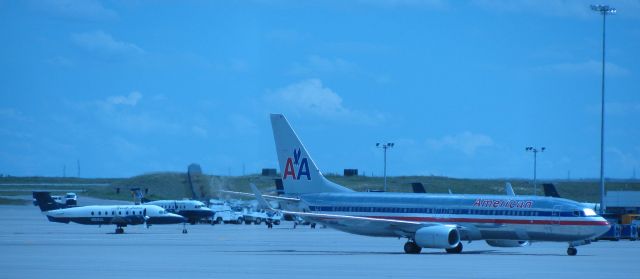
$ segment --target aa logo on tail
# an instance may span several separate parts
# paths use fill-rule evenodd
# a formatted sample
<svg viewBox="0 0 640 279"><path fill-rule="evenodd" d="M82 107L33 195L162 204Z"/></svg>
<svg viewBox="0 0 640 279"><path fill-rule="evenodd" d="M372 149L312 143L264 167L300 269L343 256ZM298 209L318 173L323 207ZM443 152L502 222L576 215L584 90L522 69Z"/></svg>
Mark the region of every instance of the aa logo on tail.
<svg viewBox="0 0 640 279"><path fill-rule="evenodd" d="M301 158L301 151L298 147L298 149L294 149L293 158L289 157L287 160L284 171L283 179L287 179L290 175L294 180L299 180L302 176L306 176L307 180L311 180L307 158ZM297 168L297 174L296 171L296 166Z"/></svg>

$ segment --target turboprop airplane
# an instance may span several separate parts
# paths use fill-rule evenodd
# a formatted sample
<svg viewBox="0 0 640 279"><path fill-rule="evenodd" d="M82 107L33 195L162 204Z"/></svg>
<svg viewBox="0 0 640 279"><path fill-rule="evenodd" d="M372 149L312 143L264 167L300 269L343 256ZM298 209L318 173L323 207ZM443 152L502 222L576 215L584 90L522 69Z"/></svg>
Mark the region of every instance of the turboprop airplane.
<svg viewBox="0 0 640 279"><path fill-rule="evenodd" d="M116 225L115 233L120 234L124 233L124 227L131 225L136 225L145 224L148 226L156 224L178 224L183 223L187 220L180 215L169 213L161 207L154 205L97 205L70 207L65 207L55 202L48 192L33 192L33 196L36 200L40 209L47 217L50 222L67 223L72 222L87 225ZM183 234L187 230L183 228Z"/></svg>
<svg viewBox="0 0 640 279"><path fill-rule="evenodd" d="M437 194L357 192L332 182L325 178L285 118L282 114L271 114L271 120L280 170L286 197L269 196L269 198L283 201L288 204L296 204L295 210L280 210L285 214L299 216L311 222L320 223L332 228L350 233L369 236L407 238L403 251L410 254L420 253L423 247L445 249L447 253L460 253L463 249L462 241L485 240L489 245L503 247L519 247L528 242L547 241L568 243L567 255L577 255L576 246L589 244L590 240L606 232L611 225L591 209L571 200L536 196ZM255 189L254 193L260 200L264 197Z"/></svg>
<svg viewBox="0 0 640 279"><path fill-rule="evenodd" d="M161 207L171 213L174 213L185 217L188 221L192 225L203 219L211 219L214 214L213 210L207 207L203 202L195 200L149 200L144 198L142 192L139 188L135 188L131 189L134 195L134 201L136 205L140 204L149 205L156 205Z"/></svg>

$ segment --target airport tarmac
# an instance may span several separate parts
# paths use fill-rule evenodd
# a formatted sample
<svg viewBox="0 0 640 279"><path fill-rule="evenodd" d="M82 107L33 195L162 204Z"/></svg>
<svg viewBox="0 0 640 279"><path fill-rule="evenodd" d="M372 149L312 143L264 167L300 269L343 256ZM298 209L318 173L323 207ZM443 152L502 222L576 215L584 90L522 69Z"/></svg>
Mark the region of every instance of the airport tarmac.
<svg viewBox="0 0 640 279"><path fill-rule="evenodd" d="M0 278L208 278L452 278L638 278L640 273L637 256L640 249L640 242L621 241L617 242L602 241L578 248L578 256L566 256L566 243L534 243L531 247L513 248L501 248L491 247L482 242L465 243L463 254L446 254L443 250L425 249L418 256L403 253L403 239L369 237L353 235L329 229L292 228L292 224L287 222L268 230L265 225L188 225L189 234L181 234L182 225L132 226L126 228L123 235L114 234L115 227L52 223L35 207L30 206L0 206Z"/></svg>

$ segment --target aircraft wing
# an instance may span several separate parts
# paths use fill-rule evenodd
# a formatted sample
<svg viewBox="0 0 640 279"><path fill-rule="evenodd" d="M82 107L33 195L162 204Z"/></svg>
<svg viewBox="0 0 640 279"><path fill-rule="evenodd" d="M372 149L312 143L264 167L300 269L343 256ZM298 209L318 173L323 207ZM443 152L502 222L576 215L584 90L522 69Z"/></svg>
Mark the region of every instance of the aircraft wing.
<svg viewBox="0 0 640 279"><path fill-rule="evenodd" d="M286 214L298 216L310 222L322 224L338 230L354 233L358 233L359 228L366 228L367 231L393 231L396 236L409 236L414 234L419 229L423 227L435 225L441 225L436 223L423 223L419 222L389 219L365 217L344 215L339 215L312 213L306 212L284 211L279 211Z"/></svg>
<svg viewBox="0 0 640 279"><path fill-rule="evenodd" d="M260 195L263 197L268 200L272 200L286 202L293 202L295 203L300 202L300 199L291 197L274 196L270 195ZM255 194L250 193L231 191L225 190L221 190L218 192L222 193L246 197L255 198Z"/></svg>
<svg viewBox="0 0 640 279"><path fill-rule="evenodd" d="M266 201L255 185L251 184L252 190L261 207L265 208L272 211L278 211L284 214L297 216L311 222L322 224L335 229L356 234L362 234L371 235L371 231L378 231L382 235L388 236L389 232L393 232L392 236L405 237L412 236L420 228L431 226L456 226L430 222L420 222L391 219L344 215L325 214L282 210L273 209ZM459 229L464 230L464 228L457 226Z"/></svg>

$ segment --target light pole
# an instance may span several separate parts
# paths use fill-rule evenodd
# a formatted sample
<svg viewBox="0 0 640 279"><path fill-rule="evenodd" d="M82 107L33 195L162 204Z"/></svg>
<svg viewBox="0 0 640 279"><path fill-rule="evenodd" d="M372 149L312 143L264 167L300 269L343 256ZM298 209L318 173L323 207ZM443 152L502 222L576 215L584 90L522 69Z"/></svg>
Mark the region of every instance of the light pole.
<svg viewBox="0 0 640 279"><path fill-rule="evenodd" d="M376 143L376 147L378 148L382 148L384 152L384 192L388 191L387 190L387 186L386 169L387 153L387 149L393 148L394 147L394 143L386 143L380 144L382 143Z"/></svg>
<svg viewBox="0 0 640 279"><path fill-rule="evenodd" d="M525 151L529 151L533 152L534 156L534 174L533 178L534 190L534 195L537 195L537 185L536 181L537 163L537 153L540 152L545 152L543 151L547 148L543 147L540 148L540 149L533 147L527 147L526 146Z"/></svg>
<svg viewBox="0 0 640 279"><path fill-rule="evenodd" d="M590 5L591 9L601 14L603 18L602 37L602 62L601 99L601 135L600 158L600 209L601 213L604 213L606 208L604 199L605 193L604 168L604 128L605 106L604 102L605 98L605 45L606 15L613 15L617 12L615 8L605 5Z"/></svg>

